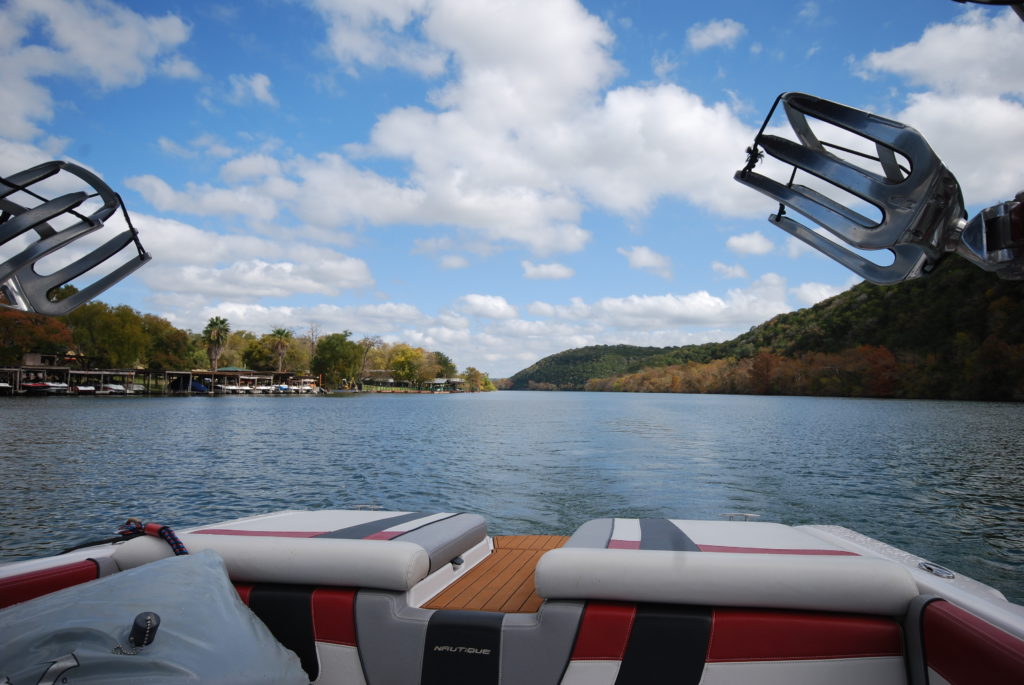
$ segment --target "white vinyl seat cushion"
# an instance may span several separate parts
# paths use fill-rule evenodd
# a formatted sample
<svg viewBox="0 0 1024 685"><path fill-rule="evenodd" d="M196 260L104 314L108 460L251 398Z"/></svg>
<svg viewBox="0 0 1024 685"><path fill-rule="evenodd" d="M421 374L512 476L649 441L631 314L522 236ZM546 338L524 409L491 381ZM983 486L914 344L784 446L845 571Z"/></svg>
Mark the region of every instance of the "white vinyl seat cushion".
<svg viewBox="0 0 1024 685"><path fill-rule="evenodd" d="M397 591L407 591L427 576L430 569L430 561L427 551L417 544L399 541L211 535L182 533L179 537L190 552L213 550L224 560L229 576L233 581L251 583L282 583L370 588ZM121 570L137 567L174 554L167 543L157 537L141 536L121 544L112 557Z"/></svg>
<svg viewBox="0 0 1024 685"><path fill-rule="evenodd" d="M710 553L681 551L580 548L562 548L549 551L542 556L536 570L536 587L539 595L547 599L579 599L707 605L722 607L744 607L843 612L882 615L902 615L918 590L909 572L897 564L881 559L853 556L819 556L775 554Z"/></svg>

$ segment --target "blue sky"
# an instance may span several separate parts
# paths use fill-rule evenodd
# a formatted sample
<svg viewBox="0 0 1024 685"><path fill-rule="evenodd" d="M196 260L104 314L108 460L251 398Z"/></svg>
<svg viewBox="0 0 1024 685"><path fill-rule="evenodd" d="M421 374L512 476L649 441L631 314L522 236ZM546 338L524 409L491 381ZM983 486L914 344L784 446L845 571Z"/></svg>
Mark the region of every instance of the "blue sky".
<svg viewBox="0 0 1024 685"><path fill-rule="evenodd" d="M276 327L372 335L443 351L457 363L504 377L557 350L593 344L677 345L727 339L782 312L807 306L859 282L845 269L797 245L765 221L774 204L731 180L766 111L780 91L803 91L896 118L919 128L960 180L972 209L1007 198L1022 188L1019 155L1024 143L1024 24L1011 11L936 0L695 3L555 0L254 0L220 3L77 0L10 0L0 5L1 51L0 174L51 159L68 159L96 170L122 195L154 261L102 296L199 331L211 315L227 316L233 327L262 333Z"/></svg>

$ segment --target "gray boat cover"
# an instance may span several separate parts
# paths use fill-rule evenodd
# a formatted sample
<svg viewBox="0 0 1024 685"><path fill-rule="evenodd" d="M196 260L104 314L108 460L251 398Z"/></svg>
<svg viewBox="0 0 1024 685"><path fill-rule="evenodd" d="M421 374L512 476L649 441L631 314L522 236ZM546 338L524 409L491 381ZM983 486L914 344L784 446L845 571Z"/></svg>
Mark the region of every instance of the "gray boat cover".
<svg viewBox="0 0 1024 685"><path fill-rule="evenodd" d="M309 684L297 657L278 643L260 620L242 603L229 580L222 559L211 551L169 558L40 597L0 611L0 683L180 683L185 682ZM138 650L127 640L135 617L143 612L156 612L161 620L152 643Z"/></svg>

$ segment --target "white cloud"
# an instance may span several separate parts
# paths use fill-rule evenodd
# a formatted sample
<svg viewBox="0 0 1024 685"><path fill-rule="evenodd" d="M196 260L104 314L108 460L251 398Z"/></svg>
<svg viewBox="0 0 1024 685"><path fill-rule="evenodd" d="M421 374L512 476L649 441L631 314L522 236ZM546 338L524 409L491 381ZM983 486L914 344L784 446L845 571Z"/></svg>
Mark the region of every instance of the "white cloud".
<svg viewBox="0 0 1024 685"><path fill-rule="evenodd" d="M790 292L799 303L804 306L810 306L843 292L846 288L833 286L824 283L808 282L790 289Z"/></svg>
<svg viewBox="0 0 1024 685"><path fill-rule="evenodd" d="M230 183L236 183L255 180L270 177L280 176L282 172L281 164L277 159L263 154L255 154L233 159L223 165L220 172L221 178Z"/></svg>
<svg viewBox="0 0 1024 685"><path fill-rule="evenodd" d="M921 85L944 94L991 96L1006 94L1024 95L1024 74L1020 68L1024 61L1024 23L1009 9L993 15L977 7L964 13L955 23L934 25L927 28L919 40L884 52L871 52L861 64L864 73L881 72L899 75L916 85Z"/></svg>
<svg viewBox="0 0 1024 685"><path fill-rule="evenodd" d="M269 77L261 73L256 73L249 75L234 74L229 76L230 90L227 96L228 101L234 104L244 104L252 100L273 106L277 106L277 102L270 90L271 85Z"/></svg>
<svg viewBox="0 0 1024 685"><path fill-rule="evenodd" d="M736 253L744 255L762 255L770 253L774 250L774 244L759 231L749 233L727 238L726 244L727 248Z"/></svg>
<svg viewBox="0 0 1024 685"><path fill-rule="evenodd" d="M369 267L363 260L345 255L327 248L280 242L245 235L224 235L199 229L185 223L135 212L132 216L144 245L156 259L136 276L155 291L250 302L261 297L284 297L300 294L336 295L345 290L371 287L374 283ZM277 261L269 261L266 255L274 255Z"/></svg>
<svg viewBox="0 0 1024 685"><path fill-rule="evenodd" d="M1021 103L999 98L964 96L944 98L933 94L912 95L906 109L898 115L898 119L910 123L922 133L962 186L966 202L970 204L988 203L1008 199L1021 190L1020 160L1017 153L1024 145L1024 107Z"/></svg>
<svg viewBox="0 0 1024 685"><path fill-rule="evenodd" d="M191 61L184 58L179 55L174 55L160 63L160 72L166 76L171 78L196 80L202 76L200 69Z"/></svg>
<svg viewBox="0 0 1024 685"><path fill-rule="evenodd" d="M185 147L166 137L160 136L157 142L161 150L172 156L184 158L194 158L199 155L193 150Z"/></svg>
<svg viewBox="0 0 1024 685"><path fill-rule="evenodd" d="M530 279L550 279L554 280L571 278L575 273L574 269L558 263L534 264L529 261L523 260L521 263L524 273L524 277Z"/></svg>
<svg viewBox="0 0 1024 685"><path fill-rule="evenodd" d="M421 18L428 4L425 0L405 0L383 3L372 0L311 0L310 4L323 16L328 25L327 46L329 52L354 75L358 63L374 68L397 67L411 70L426 76L435 76L444 71L448 55L446 51L425 41L411 40L401 32L416 19Z"/></svg>
<svg viewBox="0 0 1024 685"><path fill-rule="evenodd" d="M668 257L655 252L646 246L634 246L629 248L618 248L617 252L626 257L631 268L648 271L664 278L671 278L672 274L671 261Z"/></svg>
<svg viewBox="0 0 1024 685"><path fill-rule="evenodd" d="M737 40L747 32L744 25L732 19L727 18L720 20L715 20L702 24L696 24L687 29L687 42L691 49L700 51L714 47L734 47Z"/></svg>
<svg viewBox="0 0 1024 685"><path fill-rule="evenodd" d="M803 20L808 21L814 21L820 16L820 7L818 3L813 1L809 1L802 4L798 12L798 17Z"/></svg>
<svg viewBox="0 0 1024 685"><path fill-rule="evenodd" d="M469 262L464 256L450 254L448 255L443 255L440 260L440 266L444 269L450 270L466 268L469 264Z"/></svg>
<svg viewBox="0 0 1024 685"><path fill-rule="evenodd" d="M1024 62L1024 23L1009 9L996 13L975 7L963 13L955 22L932 25L925 30L920 39L885 52L872 52L858 65L863 76L875 73L893 74L930 90L909 94L905 108L891 116L918 129L961 184L967 202L972 205L987 204L1012 197L1020 188L1019 150L1024 143L1024 72L1017 66Z"/></svg>
<svg viewBox="0 0 1024 685"><path fill-rule="evenodd" d="M196 137L189 143L195 148L201 150L206 154L213 157L224 158L235 156L237 154L236 150L225 144L215 136L210 134L205 134Z"/></svg>
<svg viewBox="0 0 1024 685"><path fill-rule="evenodd" d="M204 185L187 184L185 191L176 191L164 181L152 175L144 175L125 179L125 185L139 193L154 207L159 210L198 215L239 215L260 221L270 221L275 217L277 210L275 201L257 188L249 186L228 189Z"/></svg>
<svg viewBox="0 0 1024 685"><path fill-rule="evenodd" d="M757 323L790 309L785 300L785 280L774 274L766 274L745 289L731 289L724 298L700 291L684 295L670 294L659 296L645 296L635 295L623 298L604 298L593 305L595 313L605 324L621 328L659 328L688 325L712 325Z"/></svg>
<svg viewBox="0 0 1024 685"><path fill-rule="evenodd" d="M664 81L669 80L674 72L678 69L679 65L669 53L662 53L652 58L652 69L659 80Z"/></svg>
<svg viewBox="0 0 1024 685"><path fill-rule="evenodd" d="M457 307L463 314L493 319L509 319L517 316L516 308L509 303L504 297L493 295L469 294L460 298Z"/></svg>
<svg viewBox="0 0 1024 685"><path fill-rule="evenodd" d="M728 265L718 261L714 261L711 265L712 270L723 277L728 279L747 278L748 274L745 268L740 265Z"/></svg>
<svg viewBox="0 0 1024 685"><path fill-rule="evenodd" d="M190 28L178 17L169 13L159 17L147 17L110 2L88 2L80 0L10 0L0 10L0 25L5 33L2 49L4 76L0 89L5 104L0 110L0 135L28 141L42 133L37 124L52 119L54 103L48 88L33 79L56 76L84 78L107 90L140 85L151 73L159 71L176 78L186 77L185 61L173 52L189 38ZM33 37L40 32L48 37L48 45L39 44Z"/></svg>
<svg viewBox="0 0 1024 685"><path fill-rule="evenodd" d="M790 236L786 241L785 249L787 256L794 259L809 254L817 254L816 250L806 243L794 237Z"/></svg>

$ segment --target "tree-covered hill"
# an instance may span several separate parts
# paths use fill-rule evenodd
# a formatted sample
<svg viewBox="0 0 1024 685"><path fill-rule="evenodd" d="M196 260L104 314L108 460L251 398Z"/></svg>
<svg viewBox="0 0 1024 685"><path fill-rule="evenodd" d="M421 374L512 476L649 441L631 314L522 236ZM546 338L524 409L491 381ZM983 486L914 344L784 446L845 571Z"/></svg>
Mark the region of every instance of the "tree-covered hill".
<svg viewBox="0 0 1024 685"><path fill-rule="evenodd" d="M837 354L869 345L914 363L900 371L940 376L923 396L973 396L983 392L962 391L953 386L965 383L962 366L971 365L972 383L981 383L1003 364L1006 378L1023 375L1019 360L1024 350L1024 281L1003 281L958 259L949 259L931 276L887 287L864 283L812 307L777 316L728 342L665 348L644 348L625 345L595 346L564 351L541 360L511 377L505 386L515 389L584 389L588 380L616 378L659 367L704 364L721 359L745 360L767 351L785 359L803 359L813 354Z"/></svg>

